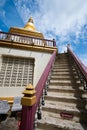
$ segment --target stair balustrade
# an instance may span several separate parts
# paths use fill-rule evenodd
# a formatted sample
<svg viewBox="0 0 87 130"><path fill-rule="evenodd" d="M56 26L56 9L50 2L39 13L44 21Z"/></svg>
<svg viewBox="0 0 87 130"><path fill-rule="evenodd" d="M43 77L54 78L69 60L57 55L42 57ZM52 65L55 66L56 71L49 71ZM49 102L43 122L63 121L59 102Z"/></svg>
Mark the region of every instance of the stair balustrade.
<svg viewBox="0 0 87 130"><path fill-rule="evenodd" d="M47 46L52 47L50 46L54 47L52 46L56 47L56 43L55 39L51 40L39 38L38 37L36 38L37 37L25 36L19 34L11 33L9 33L0 31L0 40L10 41L14 43L15 42L19 43L17 44L23 43L21 44L35 45L43 46Z"/></svg>
<svg viewBox="0 0 87 130"><path fill-rule="evenodd" d="M81 61L74 53L70 48L71 47L67 46L67 50L70 57L71 58L74 65L77 71L78 75L80 78L80 80L84 87L84 90L87 90L87 68Z"/></svg>
<svg viewBox="0 0 87 130"><path fill-rule="evenodd" d="M36 103L33 105L29 107L30 106L23 106L22 109L22 115L21 126L21 130L33 130L35 125L34 123L36 122L36 113L37 111L37 115L38 119L41 119L41 104L45 105L44 104L43 99L44 94L43 96L43 90L45 89L45 85L47 88L48 81L49 77L48 79L49 73L50 73L53 66L56 55L56 51L54 51L47 65L40 78L35 88L36 92Z"/></svg>

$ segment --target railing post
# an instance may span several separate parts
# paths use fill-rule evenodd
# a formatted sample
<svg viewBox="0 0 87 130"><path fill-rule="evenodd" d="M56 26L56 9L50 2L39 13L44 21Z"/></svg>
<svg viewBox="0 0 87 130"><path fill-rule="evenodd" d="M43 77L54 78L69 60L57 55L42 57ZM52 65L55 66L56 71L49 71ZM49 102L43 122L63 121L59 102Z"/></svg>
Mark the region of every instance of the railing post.
<svg viewBox="0 0 87 130"><path fill-rule="evenodd" d="M47 95L47 88L48 90L47 86L47 82L46 82L44 91L44 95Z"/></svg>
<svg viewBox="0 0 87 130"><path fill-rule="evenodd" d="M85 90L87 90L87 82L86 80Z"/></svg>
<svg viewBox="0 0 87 130"><path fill-rule="evenodd" d="M53 46L57 47L56 46L56 42L54 38L53 40Z"/></svg>
<svg viewBox="0 0 87 130"><path fill-rule="evenodd" d="M23 96L21 100L22 108L22 113L21 126L20 125L21 129L19 130L33 130L34 124L34 106L36 102L35 90L33 86L30 84L30 85L26 87L26 91L25 89L23 93L24 94L24 98Z"/></svg>
<svg viewBox="0 0 87 130"><path fill-rule="evenodd" d="M41 100L38 106L37 117L38 120L42 119L41 106Z"/></svg>
<svg viewBox="0 0 87 130"><path fill-rule="evenodd" d="M83 82L84 90L87 90L87 81L84 80Z"/></svg>
<svg viewBox="0 0 87 130"><path fill-rule="evenodd" d="M42 105L45 105L44 93L44 89L43 88L42 99Z"/></svg>

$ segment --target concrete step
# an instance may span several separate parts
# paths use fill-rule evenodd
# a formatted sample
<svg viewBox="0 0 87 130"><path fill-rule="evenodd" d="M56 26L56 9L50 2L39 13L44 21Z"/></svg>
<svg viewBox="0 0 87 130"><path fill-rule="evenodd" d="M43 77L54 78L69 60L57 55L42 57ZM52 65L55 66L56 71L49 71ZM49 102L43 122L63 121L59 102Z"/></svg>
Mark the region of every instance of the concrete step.
<svg viewBox="0 0 87 130"><path fill-rule="evenodd" d="M53 69L65 69L70 68L69 64L68 66L63 66L55 65L54 64Z"/></svg>
<svg viewBox="0 0 87 130"><path fill-rule="evenodd" d="M43 129L39 128L34 128L34 130L45 130L42 128Z"/></svg>
<svg viewBox="0 0 87 130"><path fill-rule="evenodd" d="M84 91L83 88L83 86L79 86L75 84L75 85L72 86L71 84L71 86L69 85L70 86L64 85L59 84L61 85L54 85L50 84L49 87L51 89L59 89L63 90L61 89L66 90L70 90L74 89L79 91L80 90Z"/></svg>
<svg viewBox="0 0 87 130"><path fill-rule="evenodd" d="M73 72L75 71L76 73L76 70L68 66L66 67L59 66L61 67L58 66L57 67L53 67L53 71L61 70L62 72L62 70L65 71L72 71L70 72L74 71Z"/></svg>
<svg viewBox="0 0 87 130"><path fill-rule="evenodd" d="M70 72L70 69L69 68L65 69L61 69L63 68L59 69L53 69L52 72Z"/></svg>
<svg viewBox="0 0 87 130"><path fill-rule="evenodd" d="M75 82L71 83L67 82L69 83L65 82L50 82L50 85L59 86L72 86L81 87L81 84L80 83L76 83L75 85Z"/></svg>
<svg viewBox="0 0 87 130"><path fill-rule="evenodd" d="M52 75L51 78L53 80L72 80L73 78L73 77L70 76L72 75L65 75L67 76L63 75L59 75L55 76L57 75ZM79 80L78 76L75 75L74 77L76 80Z"/></svg>
<svg viewBox="0 0 87 130"><path fill-rule="evenodd" d="M68 87L68 89L66 88L57 87L55 88L49 87L48 92L52 92L63 93L73 93L75 95L79 95L86 94L86 92L85 92L81 89L75 88L77 89Z"/></svg>
<svg viewBox="0 0 87 130"><path fill-rule="evenodd" d="M57 79L58 78L62 78L60 79L64 78L63 79L65 78L70 79L68 78L75 80L80 80L76 73L71 74L73 73L71 72L55 72L57 71L51 73L51 75L52 78L50 79L54 78Z"/></svg>
<svg viewBox="0 0 87 130"><path fill-rule="evenodd" d="M46 130L87 130L87 125L86 124L82 124L75 122L71 120L66 120L58 118L56 114L53 115L52 113L48 112L43 112L42 118L43 119L38 121L38 125L37 125L39 129Z"/></svg>
<svg viewBox="0 0 87 130"><path fill-rule="evenodd" d="M43 111L49 112L49 109L52 115L56 114L56 118L61 118L62 120L61 114L64 113L70 116L72 117L68 119L70 120L78 122L80 121L87 122L87 110L86 112L87 105L85 109L84 107L82 108L80 107L74 103L59 102L55 101L50 101L46 100L45 102L45 106L43 106L42 111L43 114ZM67 120L68 118L65 119ZM63 118L65 118L64 116Z"/></svg>
<svg viewBox="0 0 87 130"><path fill-rule="evenodd" d="M67 60L69 58L67 56L59 57L59 55L56 59L56 61L60 60L64 61L62 60Z"/></svg>
<svg viewBox="0 0 87 130"><path fill-rule="evenodd" d="M64 61L68 60L68 57L64 56L62 57L58 57L57 56L56 61Z"/></svg>
<svg viewBox="0 0 87 130"><path fill-rule="evenodd" d="M74 82L76 84L80 84L80 81L78 80L76 81L72 79L73 80L69 79L65 80L67 79L63 80L65 79L58 80L54 79L56 80L52 79L50 80L50 84L72 84L73 86Z"/></svg>
<svg viewBox="0 0 87 130"><path fill-rule="evenodd" d="M68 102L68 103L71 103L72 102L72 103L76 103L77 104L78 103L78 104L87 104L87 98L86 98L83 96L83 97L78 97L78 95L73 96L71 93L69 96L68 94L56 94L54 93L53 95L51 92L48 93L47 96L45 96L45 100L59 101L58 102ZM67 95L68 95L68 96Z"/></svg>
<svg viewBox="0 0 87 130"><path fill-rule="evenodd" d="M72 77L69 75L65 75L67 76L61 75L57 75L59 76L53 75L51 75L51 79L70 79Z"/></svg>
<svg viewBox="0 0 87 130"><path fill-rule="evenodd" d="M64 61L64 59L60 59L56 60L55 64L65 63L69 63L69 59L67 57Z"/></svg>
<svg viewBox="0 0 87 130"><path fill-rule="evenodd" d="M52 75L59 75L62 74L60 75L69 74L70 76L70 71L54 71L53 70Z"/></svg>
<svg viewBox="0 0 87 130"><path fill-rule="evenodd" d="M69 63L56 63L55 62L54 67L68 67L69 65Z"/></svg>
<svg viewBox="0 0 87 130"><path fill-rule="evenodd" d="M66 54L58 54L58 56L54 65L50 81L49 88L47 94L47 96L45 96L45 106L43 106L42 111L42 120L38 120L38 126L36 130L87 130L87 93L83 90L83 86L81 84L76 72L75 68L72 68L72 66L68 59L68 55Z"/></svg>
<svg viewBox="0 0 87 130"><path fill-rule="evenodd" d="M81 91L75 92L74 90L70 90L70 91L69 90L60 90L60 91L57 91L56 92L55 91L53 92L48 90L48 96L51 96L52 95L52 96L58 97L59 96L60 97L60 96L63 97L64 96L64 97L78 98L79 97L79 98L87 98L87 94ZM69 91L69 92L68 92Z"/></svg>
<svg viewBox="0 0 87 130"><path fill-rule="evenodd" d="M69 63L67 59L65 60L59 60L54 63L57 64L59 65L60 64L68 64Z"/></svg>
<svg viewBox="0 0 87 130"><path fill-rule="evenodd" d="M87 111L84 111L87 107L87 103L86 105L85 102L82 104L77 104L73 102L68 102L70 103L66 102L58 101L54 100L56 101L49 100L45 100L45 106L43 106L43 109L50 106L51 105L53 105L54 110L56 108L67 111L68 111L68 110L73 112L74 111L78 111L76 112L82 111L86 112L87 114ZM85 105L85 108L84 106ZM56 107L56 106L57 106L58 107Z"/></svg>
<svg viewBox="0 0 87 130"><path fill-rule="evenodd" d="M53 72L52 71L51 76L55 76L56 77L61 76L66 77L67 76L71 77L71 73L67 72L69 73L65 72ZM77 74L74 74L74 78L76 75Z"/></svg>

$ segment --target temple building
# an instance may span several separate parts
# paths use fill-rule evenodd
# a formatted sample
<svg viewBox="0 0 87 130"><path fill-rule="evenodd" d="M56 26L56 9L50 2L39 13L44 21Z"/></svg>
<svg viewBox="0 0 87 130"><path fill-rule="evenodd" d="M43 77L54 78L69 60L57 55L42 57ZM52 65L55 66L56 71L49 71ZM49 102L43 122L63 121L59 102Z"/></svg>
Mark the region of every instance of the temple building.
<svg viewBox="0 0 87 130"><path fill-rule="evenodd" d="M67 46L67 52L61 53L58 52L58 48L56 45L55 39L50 39L52 40L45 39L43 34L37 30L34 24L33 18L31 17L23 28L11 27L8 32L4 32L0 31L0 130L30 130L87 130L87 68L79 59L74 53L71 49L69 43Z"/></svg>
<svg viewBox="0 0 87 130"><path fill-rule="evenodd" d="M24 27L25 28L19 28L11 27L8 33L1 33L0 36L0 76L0 99L4 99L13 100L14 96L20 96L25 86L26 86L30 83L34 85L32 86L36 86L37 83L52 54L55 49L57 52L57 48L54 46L53 45L53 40L45 40L43 34L37 31L34 25L33 19L34 18L30 17L29 21L28 21Z"/></svg>

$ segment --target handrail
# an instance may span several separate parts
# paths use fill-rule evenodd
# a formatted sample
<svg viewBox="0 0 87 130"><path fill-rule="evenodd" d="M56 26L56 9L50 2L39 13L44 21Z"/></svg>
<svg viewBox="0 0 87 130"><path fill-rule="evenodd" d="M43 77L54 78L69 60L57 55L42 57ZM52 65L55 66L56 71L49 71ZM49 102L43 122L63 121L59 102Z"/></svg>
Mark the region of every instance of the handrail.
<svg viewBox="0 0 87 130"><path fill-rule="evenodd" d="M69 46L67 46L67 50L70 55L73 59L75 63L80 71L80 73L82 74L82 78L83 76L85 81L87 84L87 68L81 61L72 51ZM86 85L86 87L87 87L87 86Z"/></svg>
<svg viewBox="0 0 87 130"><path fill-rule="evenodd" d="M46 82L50 71L52 67L52 65L54 62L56 54L56 51L54 51L47 65L40 78L35 88L36 90L36 101L37 99L36 104L29 108L30 107L24 106L23 105L22 114L21 129L22 130L33 130L33 124L34 126L33 122L34 123L35 114L40 101L41 95L42 97L43 90L45 87Z"/></svg>
<svg viewBox="0 0 87 130"><path fill-rule="evenodd" d="M44 87L48 76L51 68L52 66L53 61L54 63L54 59L56 55L56 51L55 50L51 58L50 59L50 60L47 65L42 75L35 88L36 90L37 104L38 104L40 98Z"/></svg>
<svg viewBox="0 0 87 130"><path fill-rule="evenodd" d="M0 40L10 40L12 42L17 42L26 44L30 44L33 43L31 44L46 46L44 45L51 46L56 46L56 44L55 39L51 40L41 38L37 37L29 36L26 35L26 36L20 34L12 33L4 32L0 31Z"/></svg>

